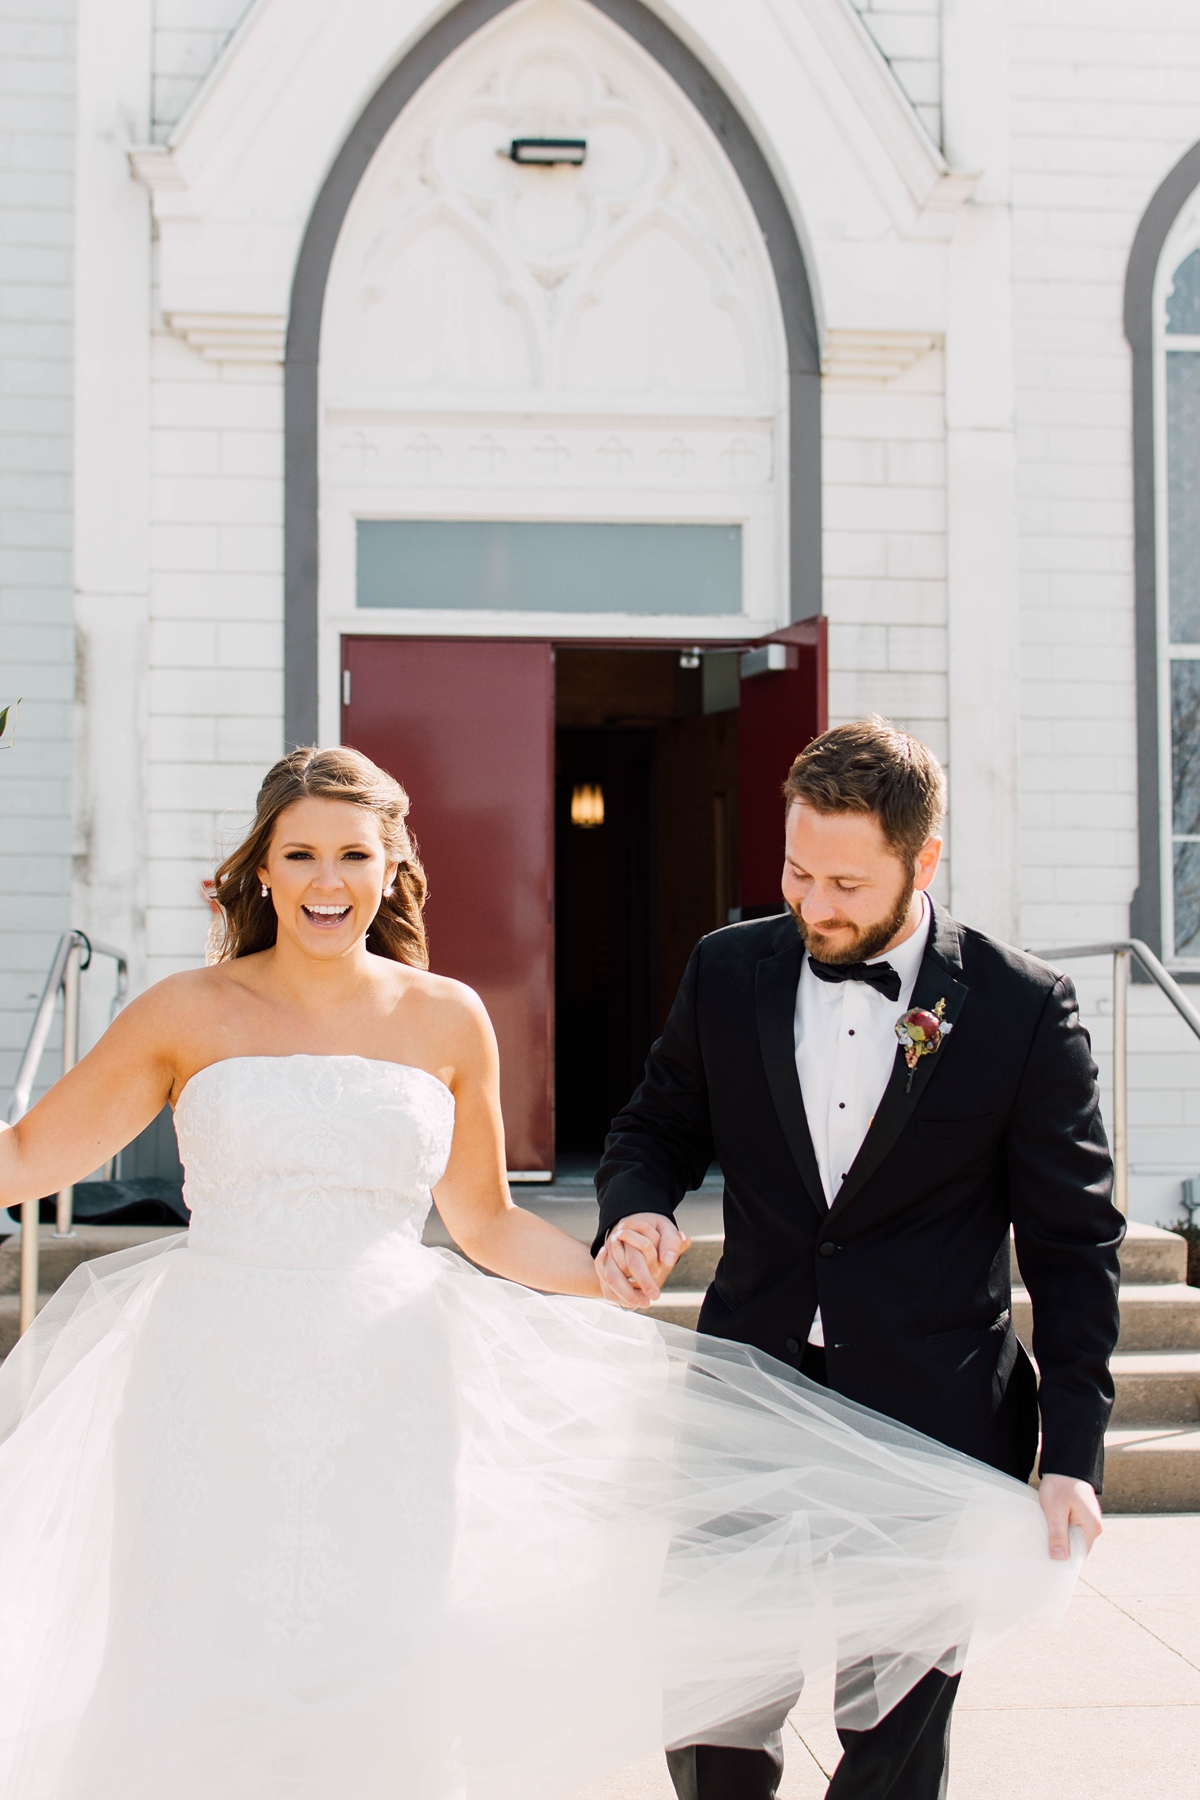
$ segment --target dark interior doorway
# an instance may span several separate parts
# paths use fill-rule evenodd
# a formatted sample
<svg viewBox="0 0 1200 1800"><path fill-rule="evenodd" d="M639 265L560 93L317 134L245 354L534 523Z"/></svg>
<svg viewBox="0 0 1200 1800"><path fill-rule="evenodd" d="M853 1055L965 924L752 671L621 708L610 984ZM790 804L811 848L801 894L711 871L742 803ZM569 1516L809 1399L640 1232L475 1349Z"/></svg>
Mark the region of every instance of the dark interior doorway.
<svg viewBox="0 0 1200 1800"><path fill-rule="evenodd" d="M598 1154L612 1118L639 1082L646 1055L667 1014L691 950L700 936L726 922L737 901L737 687L735 654L694 655L674 649L557 649L556 654L556 1139L560 1154Z"/></svg>

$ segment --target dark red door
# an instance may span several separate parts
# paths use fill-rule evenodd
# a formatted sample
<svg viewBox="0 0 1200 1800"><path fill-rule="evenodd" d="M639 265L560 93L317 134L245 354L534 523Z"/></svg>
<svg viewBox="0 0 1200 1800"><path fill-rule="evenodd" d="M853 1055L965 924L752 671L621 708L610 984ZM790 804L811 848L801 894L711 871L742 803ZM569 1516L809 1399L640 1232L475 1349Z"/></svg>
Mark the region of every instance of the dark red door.
<svg viewBox="0 0 1200 1800"><path fill-rule="evenodd" d="M782 909L783 823L782 786L794 757L815 737L827 729L827 621L815 617L784 628L761 640L742 661L739 683L738 760L740 913L743 919Z"/></svg>
<svg viewBox="0 0 1200 1800"><path fill-rule="evenodd" d="M410 822L430 884L426 916L432 970L467 982L483 997L499 1040L502 1096L509 1171L550 1171L553 1167L553 834L554 700L552 651L548 643L344 637L343 737L399 779L411 797Z"/></svg>

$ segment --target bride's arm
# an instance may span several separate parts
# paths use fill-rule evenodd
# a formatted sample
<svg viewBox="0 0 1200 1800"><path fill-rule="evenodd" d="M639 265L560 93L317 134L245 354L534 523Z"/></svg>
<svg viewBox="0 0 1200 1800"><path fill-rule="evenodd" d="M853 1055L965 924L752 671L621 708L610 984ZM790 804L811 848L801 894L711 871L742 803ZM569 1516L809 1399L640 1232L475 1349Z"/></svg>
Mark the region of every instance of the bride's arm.
<svg viewBox="0 0 1200 1800"><path fill-rule="evenodd" d="M543 1219L513 1204L506 1179L497 1049L493 1029L481 1001L467 989L458 989L455 1000L452 1089L456 1105L454 1137L446 1172L433 1191L441 1219L461 1250L477 1264L520 1284L550 1292L600 1297L601 1289L589 1249Z"/></svg>
<svg viewBox="0 0 1200 1800"><path fill-rule="evenodd" d="M174 1076L170 1021L173 1001L162 992L182 978L174 976L131 1003L112 1024L96 1046L14 1126L0 1125L0 1208L51 1195L81 1179L127 1145L155 1117L170 1097Z"/></svg>

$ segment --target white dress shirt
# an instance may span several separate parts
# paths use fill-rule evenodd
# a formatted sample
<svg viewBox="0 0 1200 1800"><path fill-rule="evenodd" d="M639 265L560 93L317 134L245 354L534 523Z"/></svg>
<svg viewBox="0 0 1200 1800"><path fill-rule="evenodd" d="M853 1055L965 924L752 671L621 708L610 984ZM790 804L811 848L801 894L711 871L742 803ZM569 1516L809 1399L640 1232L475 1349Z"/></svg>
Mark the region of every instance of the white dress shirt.
<svg viewBox="0 0 1200 1800"><path fill-rule="evenodd" d="M826 982L815 975L804 958L795 1007L795 1058L808 1126L827 1203L831 1204L863 1141L890 1077L898 1045L894 1026L909 1006L928 938L931 913L928 897L922 892L923 920L902 944L867 961L890 964L900 977L900 993L894 1002L862 981ZM821 1316L818 1310L807 1341L819 1345L824 1343Z"/></svg>

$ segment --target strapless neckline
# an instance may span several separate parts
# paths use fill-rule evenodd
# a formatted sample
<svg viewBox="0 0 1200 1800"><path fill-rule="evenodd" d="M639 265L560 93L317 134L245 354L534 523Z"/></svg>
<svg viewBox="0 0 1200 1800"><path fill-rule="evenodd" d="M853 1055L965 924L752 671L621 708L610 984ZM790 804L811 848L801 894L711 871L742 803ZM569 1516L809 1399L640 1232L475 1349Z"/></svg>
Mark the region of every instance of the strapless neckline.
<svg viewBox="0 0 1200 1800"><path fill-rule="evenodd" d="M446 1168L454 1129L455 1099L448 1086L419 1066L350 1054L227 1056L203 1067L184 1086L175 1109L176 1134L185 1171L184 1198L191 1212L190 1249L253 1265L328 1270L347 1267L401 1239L418 1245L434 1187Z"/></svg>
<svg viewBox="0 0 1200 1800"><path fill-rule="evenodd" d="M174 1104L176 1109L190 1087L209 1071L234 1063L251 1062L289 1063L303 1060L313 1062L354 1062L370 1066L395 1068L423 1076L453 1100L454 1096L448 1085L422 1067L393 1059L372 1058L356 1053L318 1053L297 1052L274 1054L246 1054L219 1058L197 1070L184 1083Z"/></svg>

